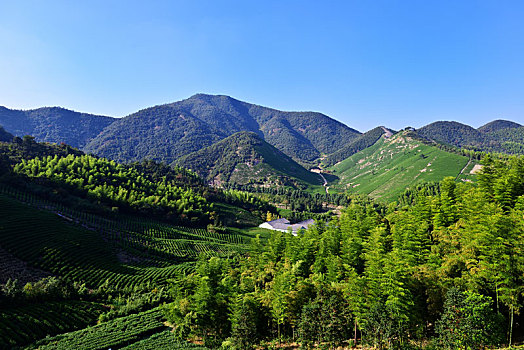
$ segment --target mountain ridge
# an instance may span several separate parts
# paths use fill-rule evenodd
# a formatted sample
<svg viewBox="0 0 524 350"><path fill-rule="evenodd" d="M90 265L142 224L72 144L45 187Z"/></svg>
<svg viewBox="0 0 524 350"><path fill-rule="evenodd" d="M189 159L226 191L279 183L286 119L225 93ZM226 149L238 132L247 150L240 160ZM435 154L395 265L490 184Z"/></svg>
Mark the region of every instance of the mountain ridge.
<svg viewBox="0 0 524 350"><path fill-rule="evenodd" d="M59 143L65 143L74 147L82 147L91 139L97 135L106 127L115 121L117 118L78 112L60 107L43 107L35 109L25 110L10 109L6 107L0 106L0 123L8 132L20 137L27 135L34 136L37 141Z"/></svg>
<svg viewBox="0 0 524 350"><path fill-rule="evenodd" d="M296 179L306 184L313 185L320 185L320 177L304 168L280 151L265 141L257 133L243 131L234 134L210 146L184 156L177 160L175 165L190 169L198 174L214 185L220 185L224 183L230 183L242 185L249 184L257 186L268 186L277 184L294 187L300 186Z"/></svg>
<svg viewBox="0 0 524 350"><path fill-rule="evenodd" d="M332 153L362 133L321 113L315 112L287 112L248 103L223 95L215 95L197 94L185 100L144 109L121 119L109 126L86 146L86 151L121 161L137 160L146 157L171 163L180 157L208 146L239 131L248 131L255 132L267 142L302 164L310 164L320 157L322 153ZM158 140L165 140L169 145L169 150L164 150L165 156L160 155L157 148L166 148Z"/></svg>

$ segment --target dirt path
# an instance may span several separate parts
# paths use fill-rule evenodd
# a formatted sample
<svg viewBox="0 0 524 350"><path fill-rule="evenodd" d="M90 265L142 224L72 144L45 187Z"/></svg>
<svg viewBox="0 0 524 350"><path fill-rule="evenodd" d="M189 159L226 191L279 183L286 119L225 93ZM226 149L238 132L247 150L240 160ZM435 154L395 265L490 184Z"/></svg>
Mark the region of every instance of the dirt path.
<svg viewBox="0 0 524 350"><path fill-rule="evenodd" d="M471 161L471 158L470 158L465 166L460 172L457 176L455 180L457 180L458 179L460 175L462 175L466 168L470 165Z"/></svg>
<svg viewBox="0 0 524 350"><path fill-rule="evenodd" d="M387 129L383 126L381 126L382 129L385 133L385 138L388 138L392 136L394 134L389 130Z"/></svg>
<svg viewBox="0 0 524 350"><path fill-rule="evenodd" d="M325 186L326 194L329 194L328 189L329 191L329 186L327 186L328 183L326 179L323 175L322 173L318 173L321 177L324 182L323 184L324 188Z"/></svg>

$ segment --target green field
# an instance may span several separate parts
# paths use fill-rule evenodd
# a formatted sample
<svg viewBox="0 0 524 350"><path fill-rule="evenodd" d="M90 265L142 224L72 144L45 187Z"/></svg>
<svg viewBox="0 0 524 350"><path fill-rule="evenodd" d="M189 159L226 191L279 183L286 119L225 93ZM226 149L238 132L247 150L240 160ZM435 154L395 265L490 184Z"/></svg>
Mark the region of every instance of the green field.
<svg viewBox="0 0 524 350"><path fill-rule="evenodd" d="M49 302L23 306L4 310L0 314L0 348L4 348L40 339L50 334L57 334L85 327L96 322L100 313L104 311L102 305L90 302L74 301L66 302Z"/></svg>
<svg viewBox="0 0 524 350"><path fill-rule="evenodd" d="M331 184L334 189L369 195L375 199L387 201L396 199L405 189L420 183L441 181L445 176L451 176L464 181L474 179L475 175L469 173L476 163L463 156L447 152L400 133L388 139L382 139L372 146L327 169L340 178Z"/></svg>
<svg viewBox="0 0 524 350"><path fill-rule="evenodd" d="M169 279L178 276L180 272L193 270L195 261L201 256L228 256L234 253L247 251L253 237L259 234L265 240L269 235L267 230L257 229L226 228L214 231L196 227L180 227L163 222L120 215L99 216L75 211L56 203L45 201L29 193L3 187L0 196L0 246L11 258L26 262L30 268L36 268L75 283L83 283L92 291L102 286L115 297L147 292L167 285ZM0 348L24 345L42 338L96 324L99 316L108 310L102 304L116 304L99 298L97 302L63 300L9 307L0 313ZM89 338L85 338L79 348L104 348L127 345L129 341L140 340L152 334L150 329L124 338L118 343L90 343ZM40 348L69 348L76 337L60 336ZM97 326L83 331L83 338L106 328ZM126 331L132 328L127 321L120 321ZM161 324L153 327L155 332L166 328ZM168 341L162 335L155 342ZM126 333L117 329L115 334ZM157 309L155 316L161 314ZM181 349L187 344L180 344Z"/></svg>
<svg viewBox="0 0 524 350"><path fill-rule="evenodd" d="M29 349L69 349L88 350L116 348L120 348L134 343L153 334L163 331L167 328L163 323L163 313L160 307L144 312L117 319L91 327L86 328L78 331L67 333L53 337L48 337L26 348Z"/></svg>

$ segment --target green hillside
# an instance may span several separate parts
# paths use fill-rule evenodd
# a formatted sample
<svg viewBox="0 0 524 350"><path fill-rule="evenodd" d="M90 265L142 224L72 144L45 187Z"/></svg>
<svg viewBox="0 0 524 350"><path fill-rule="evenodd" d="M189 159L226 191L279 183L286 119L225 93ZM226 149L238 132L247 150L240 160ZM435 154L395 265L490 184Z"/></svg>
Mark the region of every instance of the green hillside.
<svg viewBox="0 0 524 350"><path fill-rule="evenodd" d="M417 133L423 137L456 146L460 147L467 146L481 148L487 141L486 135L468 125L467 125L453 121L438 121L427 125L417 130Z"/></svg>
<svg viewBox="0 0 524 350"><path fill-rule="evenodd" d="M195 261L202 257L225 257L248 251L253 236L250 231L223 227L209 229L178 226L161 221L119 214L90 214L12 187L2 186L0 190L0 246L3 250L2 271L9 271L7 282L0 291L0 306L3 310L0 316L0 322L10 326L2 327L0 333L0 348L26 344L44 337L94 325L99 318L111 319L146 309L159 304L166 296L160 292L151 293L152 289L158 290L166 287L168 280L184 272L193 270ZM238 217L252 215L247 210L218 203L225 208L215 208L219 214L228 207ZM31 304L50 301L50 310L37 310ZM53 275L59 285L53 289L51 280L41 279L42 274ZM21 275L31 283L23 285L11 283ZM60 314L59 310L67 310L75 303L79 304L66 314ZM112 298L119 295L123 296L123 300ZM8 266L20 266L17 271ZM258 229L256 233L268 234ZM159 331L166 327L154 328Z"/></svg>
<svg viewBox="0 0 524 350"><path fill-rule="evenodd" d="M514 122L513 121L501 120L497 120L490 122L478 128L477 130L485 133L490 132L494 132L505 129L509 129L522 127L522 125Z"/></svg>
<svg viewBox="0 0 524 350"><path fill-rule="evenodd" d="M511 127L495 130L489 133L490 137L499 141L500 146L498 149L494 149L494 151L501 151L505 153L514 154L524 154L524 126L518 127Z"/></svg>
<svg viewBox="0 0 524 350"><path fill-rule="evenodd" d="M431 181L437 182L449 175L465 181L475 177L470 173L475 164L466 157L444 151L420 140L411 132L405 131L388 138L383 138L372 146L350 157L329 169L334 174L340 178L331 185L336 189L349 191L351 193L358 193L367 194L374 198L382 200L393 200L407 188L416 184Z"/></svg>
<svg viewBox="0 0 524 350"><path fill-rule="evenodd" d="M371 146L380 139L381 136L386 133L391 133L391 131L383 127L377 127L359 136L343 147L337 151L331 154L321 161L324 165L329 166L333 165L347 158L352 155L365 149Z"/></svg>
<svg viewBox="0 0 524 350"><path fill-rule="evenodd" d="M509 154L524 154L524 136L523 127L519 124L511 121L501 120L496 120L476 129L471 127L457 122L441 121L432 123L417 130L418 134L428 139L462 148L467 148L487 152L493 152Z"/></svg>
<svg viewBox="0 0 524 350"><path fill-rule="evenodd" d="M115 118L108 117L77 112L58 107L46 107L30 110L13 110L0 106L0 124L8 131L16 136L22 137L26 135L30 135L35 137L37 141L59 143L63 142L74 147L82 147L86 145L88 141L95 137L106 127L115 121Z"/></svg>
<svg viewBox="0 0 524 350"><path fill-rule="evenodd" d="M6 131L5 130L1 125L0 128L0 141L5 142L9 142L13 140L14 136Z"/></svg>
<svg viewBox="0 0 524 350"><path fill-rule="evenodd" d="M219 185L227 183L232 184L263 186L275 185L295 187L300 184L321 185L320 176L307 170L280 151L263 140L256 133L246 132L239 132L213 145L183 157L175 163L180 166L192 170L210 182Z"/></svg>
<svg viewBox="0 0 524 350"><path fill-rule="evenodd" d="M323 114L314 112L285 112L240 101L227 96L198 94L187 99L173 103L148 108L118 120L109 126L85 147L86 151L119 161L130 161L150 159L171 163L182 156L209 146L216 142L241 131L255 132L266 141L296 161L309 164L323 154L333 153L358 136L359 132Z"/></svg>

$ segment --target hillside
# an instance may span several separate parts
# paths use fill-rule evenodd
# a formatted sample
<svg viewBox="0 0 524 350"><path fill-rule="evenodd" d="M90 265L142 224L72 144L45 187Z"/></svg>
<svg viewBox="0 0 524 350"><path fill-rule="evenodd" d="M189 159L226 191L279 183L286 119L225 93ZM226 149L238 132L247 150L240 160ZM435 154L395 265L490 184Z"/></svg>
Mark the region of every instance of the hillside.
<svg viewBox="0 0 524 350"><path fill-rule="evenodd" d="M84 147L88 141L96 136L106 127L112 123L115 119L110 117L81 113L58 107L46 107L30 110L12 110L4 107L0 107L0 125L3 125L5 129L16 136L21 137L27 135L34 136L36 140L42 142L65 143L74 147Z"/></svg>
<svg viewBox="0 0 524 350"><path fill-rule="evenodd" d="M185 156L178 160L176 164L182 167L192 170L213 184L218 185L225 183L245 185L266 186L274 185L295 187L296 179L308 184L320 185L320 177L316 174L310 172L280 151L263 140L257 134L250 132L238 132L210 146Z"/></svg>
<svg viewBox="0 0 524 350"><path fill-rule="evenodd" d="M268 212L275 214L275 208L247 193L233 190L223 191L207 187L195 174L184 169L168 167L151 161L124 165L106 159L90 156L68 146L34 142L33 137L25 137L13 143L0 143L0 157L2 169L0 180L0 321L0 348L14 348L54 335L82 329L91 334L89 327L101 322L90 340L82 339L82 344L88 343L94 348L128 345L164 331L162 310L155 311L154 325L140 317L167 300L168 280L195 268L195 261L203 257L226 257L250 250L251 232ZM100 335L107 329L113 329L105 346L100 344ZM268 233L256 227L256 233L266 238ZM124 331L120 325L135 325ZM56 340L48 345L53 349Z"/></svg>
<svg viewBox="0 0 524 350"><path fill-rule="evenodd" d="M416 134L410 131L403 131L389 138L382 138L372 146L354 155L328 169L339 178L333 185L335 189L348 191L352 193L360 193L367 194L374 198L382 200L394 200L407 188L423 182L440 181L447 176L452 176L464 180L471 178L474 164L466 157L444 151L418 138Z"/></svg>
<svg viewBox="0 0 524 350"><path fill-rule="evenodd" d="M452 121L437 121L416 130L418 134L426 138L431 139L460 147L467 146L480 147L487 142L486 136L479 131L470 126Z"/></svg>
<svg viewBox="0 0 524 350"><path fill-rule="evenodd" d="M524 126L519 127L513 127L501 129L494 131L490 132L490 137L497 140L499 145L498 151L511 154L524 154Z"/></svg>
<svg viewBox="0 0 524 350"><path fill-rule="evenodd" d="M1 125L0 128L0 141L3 142L10 142L13 140L14 136L10 133L5 130Z"/></svg>
<svg viewBox="0 0 524 350"><path fill-rule="evenodd" d="M349 157L350 156L371 146L381 138L385 133L390 134L392 130L389 130L383 127L377 127L359 136L355 139L350 142L337 151L323 159L322 163L326 166L330 166L335 164Z"/></svg>
<svg viewBox="0 0 524 350"><path fill-rule="evenodd" d="M182 101L148 108L116 121L86 145L85 151L120 161L132 161L146 158L171 163L182 156L206 147L237 132L244 131L255 132L269 143L298 162L307 163L314 161L323 153L333 153L358 136L359 132L323 114L314 112L285 112L240 101L227 96L198 94Z"/></svg>
<svg viewBox="0 0 524 350"><path fill-rule="evenodd" d="M503 129L510 129L522 127L523 126L519 124L511 121L503 120L497 120L490 122L478 128L477 130L484 133L487 133L499 131Z"/></svg>
<svg viewBox="0 0 524 350"><path fill-rule="evenodd" d="M418 134L429 139L459 147L471 148L476 150L488 152L496 152L510 154L524 154L524 136L521 129L521 125L512 121L500 120L496 120L476 129L466 125L455 122L441 121L432 123L417 130Z"/></svg>

